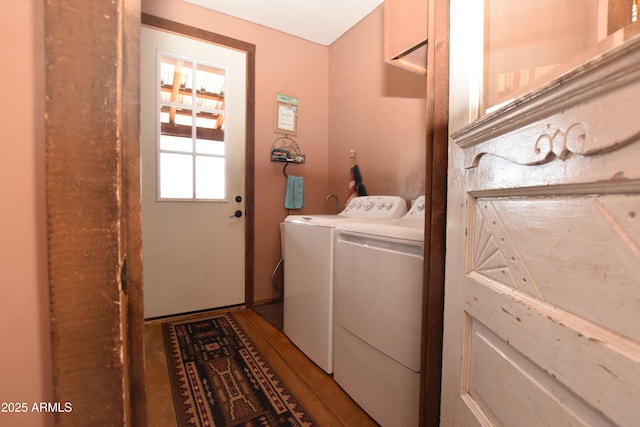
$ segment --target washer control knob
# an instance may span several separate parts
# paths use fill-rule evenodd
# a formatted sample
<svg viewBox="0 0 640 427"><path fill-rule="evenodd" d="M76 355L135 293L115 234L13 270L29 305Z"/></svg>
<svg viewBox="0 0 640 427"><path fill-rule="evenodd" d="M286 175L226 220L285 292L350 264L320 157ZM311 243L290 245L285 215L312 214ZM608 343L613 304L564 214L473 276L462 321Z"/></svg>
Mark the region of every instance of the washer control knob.
<svg viewBox="0 0 640 427"><path fill-rule="evenodd" d="M369 210L373 207L373 203L369 201L365 202L363 206L365 210Z"/></svg>

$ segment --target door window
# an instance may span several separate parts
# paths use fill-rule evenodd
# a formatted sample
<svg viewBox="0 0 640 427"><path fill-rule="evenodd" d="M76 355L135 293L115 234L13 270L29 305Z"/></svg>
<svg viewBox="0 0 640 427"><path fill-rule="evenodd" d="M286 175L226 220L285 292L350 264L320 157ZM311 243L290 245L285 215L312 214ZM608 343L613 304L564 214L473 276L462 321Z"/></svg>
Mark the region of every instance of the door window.
<svg viewBox="0 0 640 427"><path fill-rule="evenodd" d="M482 86L482 105L488 113L550 82L601 53L619 45L638 32L636 0L539 0L535 2L527 2L508 0L484 0L484 32L483 69L476 75L484 75ZM482 10L474 12L481 15ZM480 2L476 7L483 7Z"/></svg>
<svg viewBox="0 0 640 427"><path fill-rule="evenodd" d="M158 200L178 200L211 201L226 199L226 152L224 127L226 115L225 104L226 72L225 68L207 64L192 58L181 57L166 53L160 53L159 57L158 112L159 129L158 148Z"/></svg>

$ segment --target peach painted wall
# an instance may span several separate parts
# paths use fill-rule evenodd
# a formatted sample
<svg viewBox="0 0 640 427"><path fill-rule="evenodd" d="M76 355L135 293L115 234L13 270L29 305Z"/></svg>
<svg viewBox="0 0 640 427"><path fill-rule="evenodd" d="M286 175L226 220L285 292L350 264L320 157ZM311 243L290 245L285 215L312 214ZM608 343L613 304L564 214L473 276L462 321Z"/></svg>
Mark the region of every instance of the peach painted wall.
<svg viewBox="0 0 640 427"><path fill-rule="evenodd" d="M273 132L274 94L281 91L298 96L300 100L299 133L296 139L307 159L304 165L289 165L288 173L305 177L305 207L292 213L330 213L333 208L323 203L329 193L338 194L342 206L345 200L349 166L349 149L356 149L358 162L369 194L396 194L410 200L424 192L425 146L425 78L385 64L382 57L383 35L383 9L379 7L329 47L323 46L178 0L142 0L142 11L256 44L256 76L255 253L254 286L256 302L276 296L271 284L271 274L280 257L279 222L289 214L283 207L285 183L281 164L270 162L269 155L272 142L278 135Z"/></svg>
<svg viewBox="0 0 640 427"><path fill-rule="evenodd" d="M425 175L426 89L426 78L385 63L383 59L383 7L380 6L330 46L329 101L329 125L328 164L329 190L339 196L342 205L346 199L349 170L349 149L356 149L356 160L362 174L364 184L369 195L399 195L409 201L424 193Z"/></svg>
<svg viewBox="0 0 640 427"><path fill-rule="evenodd" d="M2 81L11 83L4 86L0 114L3 124L3 154L0 158L0 189L2 196L2 208L0 212L0 281L2 288L0 304L0 402L26 402L29 412L17 414L0 413L0 425L23 426L53 426L53 416L30 412L33 403L52 400L52 375L50 359L50 342L45 201L44 72L44 2L34 0L15 3L11 8L11 13L4 13L0 19L0 57L4 64L12 64L1 69Z"/></svg>
<svg viewBox="0 0 640 427"><path fill-rule="evenodd" d="M282 91L300 98L300 108L297 141L307 160L306 164L288 166L288 173L304 177L306 206L297 212L317 212L324 209L324 198L328 194L327 173L328 110L328 48L314 43L184 2L179 0L143 0L141 11L244 41L256 45L256 76L255 205L255 240L254 297L256 301L272 298L275 294L271 282L271 275L281 256L279 223L288 215L284 203L286 180L282 173L283 164L270 162L270 152L273 141L280 135L273 132L275 94Z"/></svg>

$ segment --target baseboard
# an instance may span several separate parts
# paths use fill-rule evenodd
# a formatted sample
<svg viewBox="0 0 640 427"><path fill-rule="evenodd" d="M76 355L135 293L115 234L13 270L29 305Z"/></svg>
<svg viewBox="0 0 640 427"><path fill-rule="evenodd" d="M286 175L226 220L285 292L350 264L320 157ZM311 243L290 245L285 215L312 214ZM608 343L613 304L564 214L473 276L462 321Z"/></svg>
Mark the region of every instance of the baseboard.
<svg viewBox="0 0 640 427"><path fill-rule="evenodd" d="M269 304L270 303L282 301L283 297L281 296L275 296L273 297L260 299L254 300L254 306L259 305Z"/></svg>
<svg viewBox="0 0 640 427"><path fill-rule="evenodd" d="M229 306L217 308L207 309L196 311L183 313L179 313L151 318L144 318L144 324L146 325L160 323L164 323L172 321L178 321L187 320L210 316L210 315L225 312L241 310L247 307L244 303L239 305Z"/></svg>

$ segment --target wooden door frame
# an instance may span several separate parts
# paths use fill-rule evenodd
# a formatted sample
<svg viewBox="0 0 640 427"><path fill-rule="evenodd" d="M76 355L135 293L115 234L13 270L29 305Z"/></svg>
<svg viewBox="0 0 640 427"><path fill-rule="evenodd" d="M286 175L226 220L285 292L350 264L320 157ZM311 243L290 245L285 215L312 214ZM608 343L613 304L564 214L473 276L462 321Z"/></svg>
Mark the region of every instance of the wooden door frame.
<svg viewBox="0 0 640 427"><path fill-rule="evenodd" d="M426 110L426 172L425 241L421 356L420 401L419 426L438 426L440 421L443 319L444 306L446 213L447 201L448 130L449 88L449 0L429 0L428 13L428 24Z"/></svg>
<svg viewBox="0 0 640 427"><path fill-rule="evenodd" d="M55 1L49 0L45 9L46 153L46 191L47 205L51 340L54 401L71 404L72 412L55 413L56 425L142 425L146 423L145 411L139 173L139 34L140 0L126 0L86 2L82 0Z"/></svg>
<svg viewBox="0 0 640 427"><path fill-rule="evenodd" d="M170 20L149 14L141 13L141 24L156 29L241 51L246 53L246 87L247 91L246 116L245 184L245 306L249 308L253 306L254 292L254 236L255 164L255 60L256 48L253 44Z"/></svg>
<svg viewBox="0 0 640 427"><path fill-rule="evenodd" d="M96 425L146 425L144 371L142 261L140 200L140 71L140 45L141 0L96 1L88 3L82 0L48 0L45 11L46 149L46 177L53 401L72 404L72 412L54 414L56 425L81 425L90 422ZM247 307L253 304L254 133L255 86L248 83L246 178L245 289ZM217 35L215 40L247 52L248 82L255 82L255 46ZM147 16L153 23L170 26L172 31L190 30L192 36L207 40L212 33Z"/></svg>

